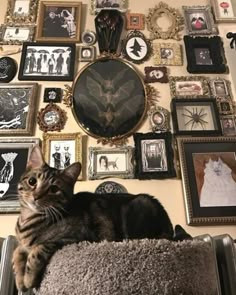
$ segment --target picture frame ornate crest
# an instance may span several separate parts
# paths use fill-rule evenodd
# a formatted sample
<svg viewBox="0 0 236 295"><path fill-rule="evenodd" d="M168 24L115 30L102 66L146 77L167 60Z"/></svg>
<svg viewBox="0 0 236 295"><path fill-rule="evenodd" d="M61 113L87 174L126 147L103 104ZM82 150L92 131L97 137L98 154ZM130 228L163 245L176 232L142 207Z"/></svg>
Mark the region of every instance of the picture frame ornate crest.
<svg viewBox="0 0 236 295"><path fill-rule="evenodd" d="M169 7L166 3L162 2L158 2L160 3L153 8L149 8L149 12L147 16L146 17L147 28L150 32L150 38L151 40L156 39L171 39L180 40L180 36L179 33L183 28L184 20L178 9L173 8ZM158 23L158 18L165 16L166 16L171 23L171 25L170 26L166 28L162 28Z"/></svg>
<svg viewBox="0 0 236 295"><path fill-rule="evenodd" d="M156 65L176 66L180 66L183 64L182 49L182 45L177 43L155 43L157 44L153 44L154 51L153 56L155 66Z"/></svg>

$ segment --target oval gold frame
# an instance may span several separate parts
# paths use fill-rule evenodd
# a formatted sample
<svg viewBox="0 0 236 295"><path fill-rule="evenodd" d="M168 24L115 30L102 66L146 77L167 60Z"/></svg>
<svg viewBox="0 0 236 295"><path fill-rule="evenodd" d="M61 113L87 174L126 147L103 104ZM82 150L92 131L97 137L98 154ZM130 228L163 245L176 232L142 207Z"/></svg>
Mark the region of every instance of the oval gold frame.
<svg viewBox="0 0 236 295"><path fill-rule="evenodd" d="M88 134L88 135L97 139L98 143L100 142L103 144L120 145L125 143L128 137L134 133L142 123L147 113L148 105L148 92L144 82L140 74L136 70L133 65L128 62L123 60L120 58L113 56L102 56L94 61L89 63L79 71L73 83L72 88L72 112L76 121L83 131ZM142 114L138 120L137 124L133 125L131 129L124 133L117 135L111 136L107 136L96 134L90 130L89 126L86 127L80 120L76 112L75 107L75 101L74 94L76 90L76 86L81 76L87 70L96 63L107 60L113 61L117 61L124 65L127 69L131 69L136 76L136 77L140 82L140 88L142 84L143 94L143 107ZM103 111L99 111L99 117ZM106 107L108 108L110 101ZM96 103L97 104L96 98L94 98ZM116 75L117 76L118 72Z"/></svg>
<svg viewBox="0 0 236 295"><path fill-rule="evenodd" d="M150 7L148 16L146 17L147 29L151 32L150 37L152 40L155 39L171 39L180 40L179 32L183 29L184 22L184 18L183 18L178 10L170 7L165 3L161 2L153 8L151 8ZM172 23L167 30L164 31L157 23L157 19L161 17L164 14L169 18L171 19Z"/></svg>

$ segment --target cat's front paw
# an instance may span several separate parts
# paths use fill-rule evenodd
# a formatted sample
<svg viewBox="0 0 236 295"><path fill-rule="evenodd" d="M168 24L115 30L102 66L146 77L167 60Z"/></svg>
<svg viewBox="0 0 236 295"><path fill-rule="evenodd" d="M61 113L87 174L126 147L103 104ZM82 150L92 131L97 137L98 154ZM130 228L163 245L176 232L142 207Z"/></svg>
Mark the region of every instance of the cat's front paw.
<svg viewBox="0 0 236 295"><path fill-rule="evenodd" d="M27 291L27 288L24 283L24 277L21 275L19 275L15 274L15 280L16 286L18 290L23 292Z"/></svg>
<svg viewBox="0 0 236 295"><path fill-rule="evenodd" d="M23 282L25 287L28 289L36 287L38 287L40 283L40 279L34 274L30 272L27 272L27 268L26 271L24 278L24 282Z"/></svg>

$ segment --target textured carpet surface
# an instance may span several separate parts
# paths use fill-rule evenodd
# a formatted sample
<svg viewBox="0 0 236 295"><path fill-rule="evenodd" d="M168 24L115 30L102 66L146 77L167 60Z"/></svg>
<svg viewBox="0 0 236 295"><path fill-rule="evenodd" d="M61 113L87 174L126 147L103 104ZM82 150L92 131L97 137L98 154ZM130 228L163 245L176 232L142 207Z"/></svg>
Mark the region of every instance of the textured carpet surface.
<svg viewBox="0 0 236 295"><path fill-rule="evenodd" d="M215 270L215 263L213 251L208 243L198 240L178 242L172 242L165 240L152 240L144 239L131 241L91 243L83 242L66 246L54 254L48 266L40 288L35 294L40 295L128 295L133 294L154 295L179 295L183 294L190 295L217 295L217 278Z"/></svg>

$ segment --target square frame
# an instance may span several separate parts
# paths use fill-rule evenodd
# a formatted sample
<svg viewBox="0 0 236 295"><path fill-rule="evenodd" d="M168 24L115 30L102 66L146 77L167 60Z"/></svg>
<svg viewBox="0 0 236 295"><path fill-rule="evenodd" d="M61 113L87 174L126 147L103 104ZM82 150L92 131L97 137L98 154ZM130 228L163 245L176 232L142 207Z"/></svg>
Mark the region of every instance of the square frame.
<svg viewBox="0 0 236 295"><path fill-rule="evenodd" d="M46 103L60 103L62 100L62 89L60 88L52 88L46 87L44 90L44 95L43 102Z"/></svg>
<svg viewBox="0 0 236 295"><path fill-rule="evenodd" d="M222 6L221 5L222 1L218 0L211 0L211 3L213 10L216 22L219 23L235 23L236 21L236 5L234 4L233 3L234 0L233 1L229 0L227 0L227 3Z"/></svg>
<svg viewBox="0 0 236 295"><path fill-rule="evenodd" d="M206 138L200 137L183 137L177 139L182 179L187 220L187 224L200 226L205 225L212 225L235 224L236 220L236 200L235 195L229 195L228 190L233 186L235 190L236 184L235 176L236 174L236 157L235 153L236 149L236 137L210 137ZM210 180L210 198L208 198L207 189L208 180ZM223 171L221 175L220 168L213 162L220 162L219 157L221 160L221 168ZM225 179L223 178L227 178L231 181L228 184L221 187ZM221 189L220 193L215 193L216 189L218 192L220 187ZM210 201L206 206L206 200ZM206 183L205 187L203 189L204 183ZM214 183L216 179L218 183ZM219 177L216 177L217 173Z"/></svg>
<svg viewBox="0 0 236 295"><path fill-rule="evenodd" d="M15 11L16 9L16 5L17 1L22 1L20 0L8 0L7 11L5 17L5 24L13 24L11 25L18 24L35 24L37 16L37 12L38 2L40 0L29 0L26 2L29 2L28 8L24 7L26 11L22 13ZM20 10L20 7L18 7L18 10Z"/></svg>
<svg viewBox="0 0 236 295"><path fill-rule="evenodd" d="M211 91L213 96L217 97L226 98L231 98L232 96L232 94L230 84L231 84L229 80L224 79L220 77L216 77L218 78L212 79L210 81L210 85Z"/></svg>
<svg viewBox="0 0 236 295"><path fill-rule="evenodd" d="M80 42L80 28L82 7L82 3L80 2L41 1L40 0L39 7L38 18L37 22L36 41L52 42ZM54 18L49 17L51 13Z"/></svg>
<svg viewBox="0 0 236 295"><path fill-rule="evenodd" d="M129 30L144 30L145 28L145 15L140 13L126 13L126 29Z"/></svg>
<svg viewBox="0 0 236 295"><path fill-rule="evenodd" d="M228 70L225 64L224 65L223 48L221 39L219 36L207 37L198 37L200 36L194 37L185 35L184 38L185 48L187 60L187 71L190 73L224 73ZM197 50L202 59L205 63L199 64L199 56L197 60L195 50ZM203 54L201 55L201 50L203 50ZM209 60L209 63L205 62Z"/></svg>
<svg viewBox="0 0 236 295"><path fill-rule="evenodd" d="M96 47L94 46L79 46L79 61L84 62L93 61L95 59L96 53Z"/></svg>
<svg viewBox="0 0 236 295"><path fill-rule="evenodd" d="M235 115L229 115L225 116L221 116L221 120L222 132L224 136L236 136L236 119Z"/></svg>
<svg viewBox="0 0 236 295"><path fill-rule="evenodd" d="M43 141L42 148L45 160L49 166L58 169L64 169L74 162L80 162L82 165L82 137L80 133L43 133ZM82 170L77 180L83 180ZM61 146L63 150L61 153Z"/></svg>
<svg viewBox="0 0 236 295"><path fill-rule="evenodd" d="M0 101L3 119L0 120L0 136L29 136L34 135L36 124L36 120L35 120L38 107L38 83L29 83L25 84L19 83L12 83L10 84L0 84ZM5 117L3 108L5 108Z"/></svg>
<svg viewBox="0 0 236 295"><path fill-rule="evenodd" d="M133 147L129 146L122 146L124 147L105 149L107 148L93 147L89 147L89 157L88 178L91 180L98 179L102 179L110 177L124 178L125 180L126 178L130 179L134 178L133 154Z"/></svg>
<svg viewBox="0 0 236 295"><path fill-rule="evenodd" d="M170 87L171 95L172 98L176 97L181 98L195 98L210 97L209 79L207 77L201 76L169 76L169 83Z"/></svg>
<svg viewBox="0 0 236 295"><path fill-rule="evenodd" d="M222 133L219 115L217 107L216 100L212 98L191 99L187 99L174 98L171 102L171 107L173 126L174 131L176 135L188 135L197 136L222 135Z"/></svg>
<svg viewBox="0 0 236 295"><path fill-rule="evenodd" d="M212 16L211 8L208 4L207 6L182 6L184 12L184 16L187 34L192 35L203 35L218 34L218 30L214 23L213 14ZM200 16L202 21L197 23L197 26L202 26L202 28L195 27L194 20L199 18Z"/></svg>
<svg viewBox="0 0 236 295"><path fill-rule="evenodd" d="M1 184L1 188L4 192L3 196L1 192L0 205L0 213L15 213L20 212L20 206L19 201L17 197L17 185L21 175L24 172L31 149L36 145L40 144L40 138L27 138L5 139L0 138L0 152L2 151L0 159L0 165L4 170L4 161L6 164L6 160L4 158L11 162L11 166L15 170L12 170L13 175L10 180L5 178L5 182ZM20 151L21 153L21 157L19 157ZM3 157L3 152L6 155Z"/></svg>
<svg viewBox="0 0 236 295"><path fill-rule="evenodd" d="M0 43L5 45L18 45L23 43L24 42L32 42L34 37L35 30L35 26L29 25L14 25L10 26L6 25L1 25L0 28ZM22 33L21 38L18 34Z"/></svg>
<svg viewBox="0 0 236 295"><path fill-rule="evenodd" d="M124 12L127 10L128 2L127 0L120 0L116 1L112 0L108 1L107 2L104 6L102 3L104 1L100 0L89 0L91 1L91 5L90 12L92 14L96 14L102 10L103 9L116 9L122 12ZM120 3L117 4L117 2L118 2ZM113 3L114 1L115 3Z"/></svg>
<svg viewBox="0 0 236 295"><path fill-rule="evenodd" d="M177 43L157 43L153 45L154 51L153 53L154 65L177 66L181 66L183 64L182 49L182 45L181 45Z"/></svg>
<svg viewBox="0 0 236 295"><path fill-rule="evenodd" d="M135 177L139 179L158 179L171 178L176 176L174 165L174 156L172 146L172 136L170 132L164 132L162 133L136 133L133 135L135 146L135 160L136 164L135 169Z"/></svg>
<svg viewBox="0 0 236 295"><path fill-rule="evenodd" d="M23 45L18 78L20 80L62 81L72 81L74 77L75 55L75 44L55 43L55 44L36 42L38 43L30 42L24 42ZM38 60L42 54L40 65L40 69L38 69ZM51 61L52 67L49 63L50 59ZM52 59L52 55L54 55L54 60ZM44 61L44 56L46 56Z"/></svg>

